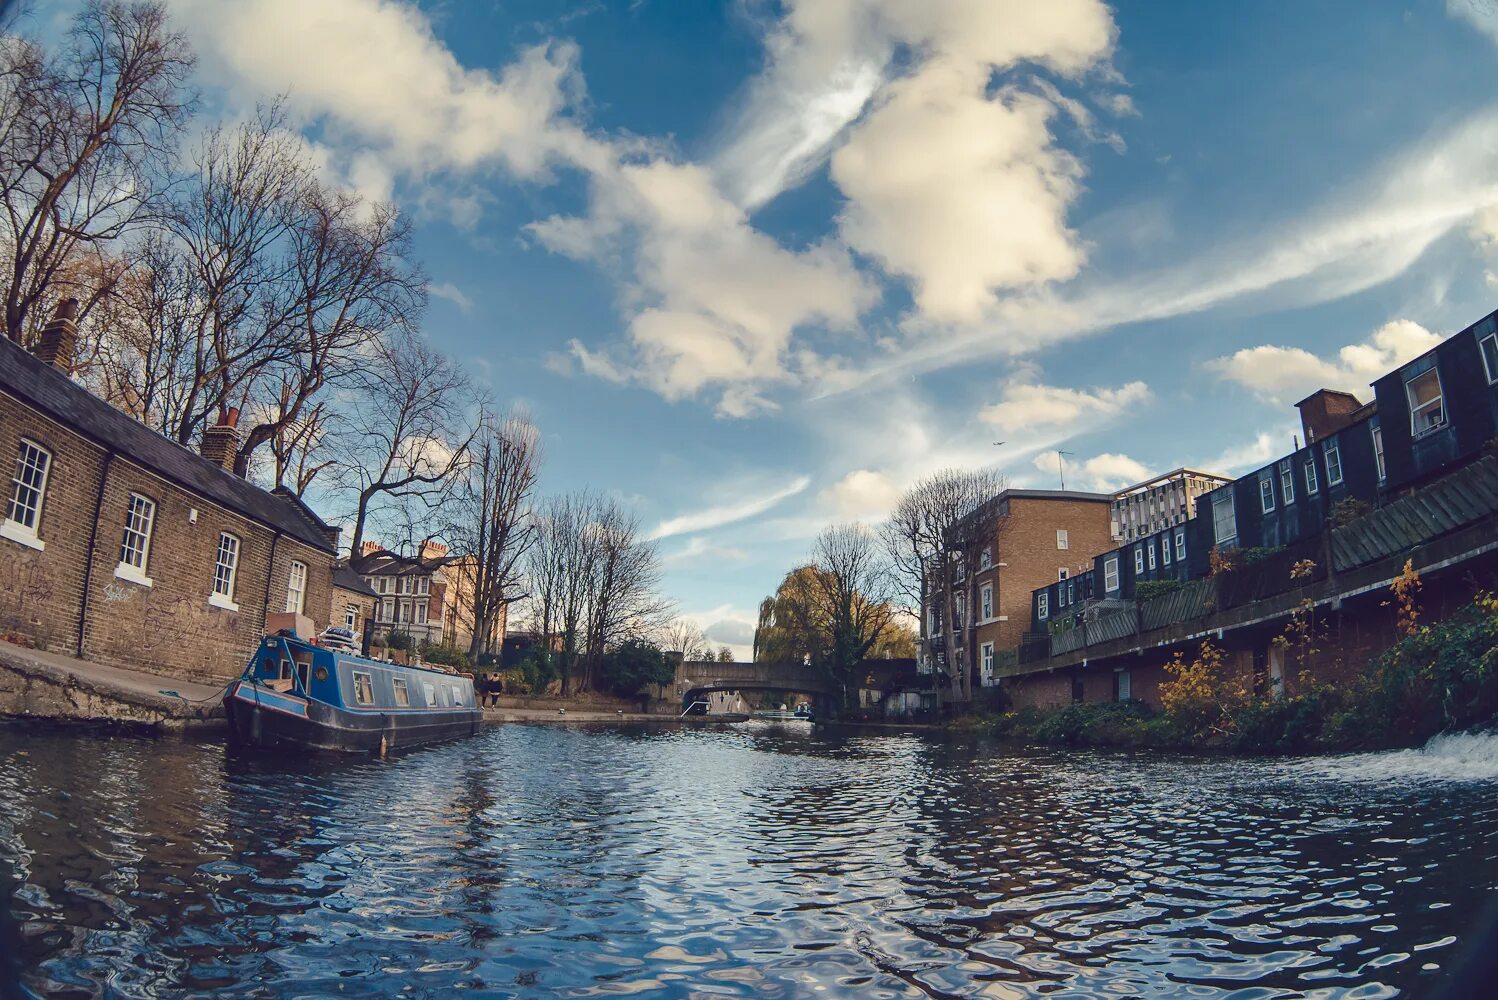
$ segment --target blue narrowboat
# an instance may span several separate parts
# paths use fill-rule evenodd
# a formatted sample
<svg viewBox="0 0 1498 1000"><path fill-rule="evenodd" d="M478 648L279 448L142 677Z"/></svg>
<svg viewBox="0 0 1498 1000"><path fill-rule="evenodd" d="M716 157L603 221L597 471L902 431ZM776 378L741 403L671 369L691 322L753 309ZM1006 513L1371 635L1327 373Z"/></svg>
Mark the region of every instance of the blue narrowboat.
<svg viewBox="0 0 1498 1000"><path fill-rule="evenodd" d="M482 710L477 706L471 677L420 666L407 666L366 658L347 651L309 642L285 632L263 638L242 674L228 689L224 701L233 740L250 748L379 752L470 735L482 725Z"/></svg>

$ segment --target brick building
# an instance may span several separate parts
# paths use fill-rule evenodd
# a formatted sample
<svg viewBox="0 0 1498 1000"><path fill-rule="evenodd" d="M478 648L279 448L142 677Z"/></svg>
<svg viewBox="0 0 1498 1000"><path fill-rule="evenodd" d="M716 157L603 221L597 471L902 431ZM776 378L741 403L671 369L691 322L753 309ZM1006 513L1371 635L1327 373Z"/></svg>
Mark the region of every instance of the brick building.
<svg viewBox="0 0 1498 1000"><path fill-rule="evenodd" d="M357 636L361 636L366 622L373 621L377 596L373 588L344 562L335 563L332 580L332 599L328 623L347 628Z"/></svg>
<svg viewBox="0 0 1498 1000"><path fill-rule="evenodd" d="M376 542L365 542L360 555L351 560L351 567L375 593L373 610L376 634L383 637L394 631L404 632L418 641L438 645L455 642L457 638L448 623L452 610L449 606L453 582L450 567L458 558L449 554L445 545L425 540L418 555L408 556L391 552Z"/></svg>
<svg viewBox="0 0 1498 1000"><path fill-rule="evenodd" d="M925 610L927 670L937 666L949 680L948 700L967 700L973 688L993 684L995 656L1017 646L1030 628L1032 591L1090 567L1095 556L1113 547L1111 519L1112 495L1085 492L1012 489L1003 491L957 524L950 542L954 553L950 566L954 594L950 630L942 587L933 582L927 589L930 596Z"/></svg>
<svg viewBox="0 0 1498 1000"><path fill-rule="evenodd" d="M225 680L239 673L264 631L267 612L297 611L324 625L332 597L332 570L338 534L291 494L261 490L230 472L237 441L234 411L204 435L201 455L173 443L87 391L68 377L75 335L70 310L65 303L38 342L36 357L0 337L0 458L11 473L0 534L0 631L40 647L109 664L211 681Z"/></svg>

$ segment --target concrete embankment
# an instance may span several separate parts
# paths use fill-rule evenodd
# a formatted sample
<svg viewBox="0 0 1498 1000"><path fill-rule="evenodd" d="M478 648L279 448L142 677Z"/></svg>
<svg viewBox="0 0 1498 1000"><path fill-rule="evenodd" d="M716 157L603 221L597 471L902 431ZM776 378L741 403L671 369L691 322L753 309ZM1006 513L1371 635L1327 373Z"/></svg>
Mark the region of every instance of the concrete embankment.
<svg viewBox="0 0 1498 1000"><path fill-rule="evenodd" d="M120 669L70 657L0 642L0 716L115 725L174 731L206 731L223 727L222 688L148 673Z"/></svg>

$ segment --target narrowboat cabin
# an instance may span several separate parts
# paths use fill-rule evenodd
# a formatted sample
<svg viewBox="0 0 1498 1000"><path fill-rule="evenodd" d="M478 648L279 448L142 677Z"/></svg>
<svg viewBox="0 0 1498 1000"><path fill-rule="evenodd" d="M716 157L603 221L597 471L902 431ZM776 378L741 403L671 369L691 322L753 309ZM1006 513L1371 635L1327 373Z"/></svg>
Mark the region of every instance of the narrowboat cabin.
<svg viewBox="0 0 1498 1000"><path fill-rule="evenodd" d="M264 637L240 678L229 687L224 702L233 740L245 746L268 749L315 749L354 752L380 752L474 734L483 721L470 676L370 659L285 634Z"/></svg>

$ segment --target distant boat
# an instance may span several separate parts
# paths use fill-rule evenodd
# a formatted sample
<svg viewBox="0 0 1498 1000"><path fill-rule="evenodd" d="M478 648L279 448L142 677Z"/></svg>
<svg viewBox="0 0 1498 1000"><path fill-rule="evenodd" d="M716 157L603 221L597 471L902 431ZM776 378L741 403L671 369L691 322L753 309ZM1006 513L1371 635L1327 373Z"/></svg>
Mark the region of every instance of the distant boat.
<svg viewBox="0 0 1498 1000"><path fill-rule="evenodd" d="M287 633L263 638L240 678L229 687L223 700L233 739L244 746L262 749L311 749L353 752L381 752L470 735L479 729L484 715L475 700L472 677L423 666L405 666L358 656L341 643L316 644Z"/></svg>

